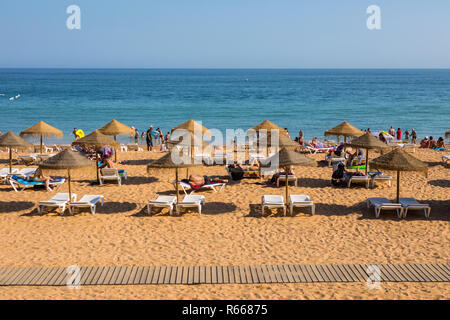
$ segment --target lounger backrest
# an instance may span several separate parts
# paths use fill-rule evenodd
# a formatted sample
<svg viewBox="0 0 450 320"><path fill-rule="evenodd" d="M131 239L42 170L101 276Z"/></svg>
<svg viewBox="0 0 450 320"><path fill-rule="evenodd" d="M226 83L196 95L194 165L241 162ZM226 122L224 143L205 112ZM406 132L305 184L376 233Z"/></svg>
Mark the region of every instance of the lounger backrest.
<svg viewBox="0 0 450 320"><path fill-rule="evenodd" d="M279 195L265 195L263 196L264 202L269 203L282 203L283 201L283 197Z"/></svg>
<svg viewBox="0 0 450 320"><path fill-rule="evenodd" d="M291 200L297 202L301 202L310 201L310 198L306 195L290 195Z"/></svg>
<svg viewBox="0 0 450 320"><path fill-rule="evenodd" d="M101 172L103 176L118 176L118 169L114 168L104 168L100 170L102 171Z"/></svg>

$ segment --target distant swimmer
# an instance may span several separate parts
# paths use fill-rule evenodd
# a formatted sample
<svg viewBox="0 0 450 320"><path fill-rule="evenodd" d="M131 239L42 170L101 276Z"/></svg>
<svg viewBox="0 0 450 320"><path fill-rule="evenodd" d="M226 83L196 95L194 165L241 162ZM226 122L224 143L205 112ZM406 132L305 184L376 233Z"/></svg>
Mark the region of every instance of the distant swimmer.
<svg viewBox="0 0 450 320"><path fill-rule="evenodd" d="M14 97L10 97L9 100L12 101L14 100Z"/></svg>
<svg viewBox="0 0 450 320"><path fill-rule="evenodd" d="M0 94L0 96L5 96L5 94Z"/></svg>
<svg viewBox="0 0 450 320"><path fill-rule="evenodd" d="M248 82L250 80L247 78L243 80L246 82Z"/></svg>
<svg viewBox="0 0 450 320"><path fill-rule="evenodd" d="M15 99L17 99L22 95L19 94L15 96Z"/></svg>

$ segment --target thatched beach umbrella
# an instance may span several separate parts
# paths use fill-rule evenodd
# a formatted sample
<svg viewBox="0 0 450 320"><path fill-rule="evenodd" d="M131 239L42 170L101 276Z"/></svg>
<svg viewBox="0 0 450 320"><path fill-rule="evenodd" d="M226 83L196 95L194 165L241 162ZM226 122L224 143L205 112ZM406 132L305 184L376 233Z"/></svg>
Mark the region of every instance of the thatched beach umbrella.
<svg viewBox="0 0 450 320"><path fill-rule="evenodd" d="M272 163L277 161L276 159L278 158L278 168L284 168L286 177L286 188L285 192L286 200L285 199L287 206L289 199L289 190L288 175L290 167L294 165L299 166L309 166L314 165L315 161L297 152L289 150L283 147L278 153L268 159L267 163Z"/></svg>
<svg viewBox="0 0 450 320"><path fill-rule="evenodd" d="M135 132L136 131L132 128L114 119L99 129L98 130L103 134L107 136L113 136L115 141L117 139L117 135L124 134L131 134ZM117 152L115 152L115 159L117 162Z"/></svg>
<svg viewBox="0 0 450 320"><path fill-rule="evenodd" d="M60 130L42 121L39 121L39 122L32 126L24 130L20 133L20 136L39 136L40 138L40 153L43 153L43 136L49 137L53 136L54 137L62 138L63 134L64 133Z"/></svg>
<svg viewBox="0 0 450 320"><path fill-rule="evenodd" d="M340 139L340 136L344 136L344 142L346 142L346 138L349 137L358 137L364 134L364 132L355 127L346 121L345 121L340 124L330 129L325 131L324 135L326 136L331 135L337 136L338 140L339 143Z"/></svg>
<svg viewBox="0 0 450 320"><path fill-rule="evenodd" d="M191 119L187 121L172 129L171 131L172 133L177 130L186 130L191 133L194 134L202 134L202 135L211 133L210 132L210 130L194 120Z"/></svg>
<svg viewBox="0 0 450 320"><path fill-rule="evenodd" d="M450 138L450 130L448 130L447 132L446 130L445 136L446 138Z"/></svg>
<svg viewBox="0 0 450 320"><path fill-rule="evenodd" d="M419 171L427 173L428 165L412 156L399 148L396 149L371 161L370 162L371 167L378 169L383 169L388 170L397 171L397 203L399 203L400 193L400 171Z"/></svg>
<svg viewBox="0 0 450 320"><path fill-rule="evenodd" d="M34 145L33 144L29 142L18 136L11 131L7 132L7 133L0 136L0 147L8 147L9 149L9 161L10 175L12 172L12 148L24 148L31 147Z"/></svg>
<svg viewBox="0 0 450 320"><path fill-rule="evenodd" d="M121 145L117 141L103 134L98 130L94 130L93 132L86 136L80 139L73 141L72 145L84 146L82 147L90 146L94 147L96 150L97 175L97 181L99 184L99 179L98 156L98 151L101 147L108 146L112 146L110 147L115 148Z"/></svg>
<svg viewBox="0 0 450 320"><path fill-rule="evenodd" d="M68 185L69 191L70 201L72 201L71 176L71 169L77 169L95 166L95 163L79 153L69 150L63 150L63 151L43 162L39 166L40 169L49 170L60 170L67 169L68 177Z"/></svg>
<svg viewBox="0 0 450 320"><path fill-rule="evenodd" d="M147 166L147 171L149 174L152 168L175 168L176 180L176 191L177 203L179 199L179 187L178 180L179 182L178 171L179 168L186 168L198 166L200 165L196 164L188 157L180 158L175 152L170 152L162 157L156 160L151 161ZM175 162L174 159L178 159Z"/></svg>
<svg viewBox="0 0 450 320"><path fill-rule="evenodd" d="M367 176L368 169L369 165L369 149L381 149L379 150L385 149L390 147L386 144L382 142L371 134L371 133L368 132L363 135L352 140L351 143L348 143L345 145L357 148L362 148L366 150L366 164L365 175Z"/></svg>
<svg viewBox="0 0 450 320"><path fill-rule="evenodd" d="M278 130L280 134L286 134L286 130L285 130L272 122L268 120L264 120L264 121L257 125L251 128L252 129L259 133L259 131L266 130L268 135L273 130Z"/></svg>

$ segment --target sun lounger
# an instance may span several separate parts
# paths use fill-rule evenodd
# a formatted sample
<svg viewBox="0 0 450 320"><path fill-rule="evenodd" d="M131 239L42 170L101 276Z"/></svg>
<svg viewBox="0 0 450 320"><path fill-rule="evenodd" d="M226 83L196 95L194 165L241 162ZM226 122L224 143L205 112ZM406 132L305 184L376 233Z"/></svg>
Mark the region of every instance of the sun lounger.
<svg viewBox="0 0 450 320"><path fill-rule="evenodd" d="M286 205L285 207L283 196L277 195L263 195L262 198L262 205L261 214L264 215L264 212L265 208L270 208L268 209L275 208L282 208L284 216L286 216Z"/></svg>
<svg viewBox="0 0 450 320"><path fill-rule="evenodd" d="M20 169L15 175L19 176L17 177L27 178L32 175L37 171L37 168L23 168L25 169Z"/></svg>
<svg viewBox="0 0 450 320"><path fill-rule="evenodd" d="M61 214L62 216L64 212L66 207L70 199L69 198L69 193L56 193L50 200L46 201L40 201L38 204L38 210L40 215L42 215L44 208L57 209L61 209ZM76 200L77 196L76 194L72 194L72 200Z"/></svg>
<svg viewBox="0 0 450 320"><path fill-rule="evenodd" d="M369 186L369 177L364 175L363 176L359 176L353 175L352 176L344 175L345 178L347 183L347 187L349 187L350 188L352 183L359 182L365 183L367 189Z"/></svg>
<svg viewBox="0 0 450 320"><path fill-rule="evenodd" d="M444 165L446 166L446 165L450 164L450 156L442 156L442 160Z"/></svg>
<svg viewBox="0 0 450 320"><path fill-rule="evenodd" d="M12 175L9 179L10 184L14 190L14 191L19 192L17 191L22 191L28 188L32 188L36 186L45 186L45 182L41 181L30 181L26 179L20 177L16 175ZM65 181L65 179L63 178L57 178L52 181L50 181L50 187L55 186L56 186L56 191L58 190Z"/></svg>
<svg viewBox="0 0 450 320"><path fill-rule="evenodd" d="M180 208L197 208L199 212L200 215L202 211L202 207L205 203L205 197L202 195L188 195L184 197L182 201L176 204L176 210L178 215L180 215Z"/></svg>
<svg viewBox="0 0 450 320"><path fill-rule="evenodd" d="M89 208L92 214L95 215L96 210L96 206L98 202L101 202L102 207L103 206L104 200L104 196L102 195L84 195L79 201L75 202L71 202L69 205L69 211L73 216L76 207L77 208Z"/></svg>
<svg viewBox="0 0 450 320"><path fill-rule="evenodd" d="M206 189L208 190L212 190L215 192L220 192L225 188L226 184L227 183L218 182L214 183L206 184L202 186L198 189L193 189L190 184L182 181L178 181L179 185L187 196L190 189L191 191L189 194L193 194L196 191L201 191ZM176 189L175 181L173 181L174 186Z"/></svg>
<svg viewBox="0 0 450 320"><path fill-rule="evenodd" d="M329 152L329 151L334 149L334 147L325 147L315 148L311 146L306 146L306 150L311 154L321 153L325 152Z"/></svg>
<svg viewBox="0 0 450 320"><path fill-rule="evenodd" d="M372 189L373 187L374 189L375 181L388 181L388 184L390 188L392 184L392 175L387 175L379 173L373 173L369 172L370 181L370 185Z"/></svg>
<svg viewBox="0 0 450 320"><path fill-rule="evenodd" d="M294 175L288 175L288 182L294 182L294 183L297 188L297 180L298 180L296 176ZM279 181L286 182L286 175L283 174L279 176L277 180L277 187L279 187L280 183L281 182Z"/></svg>
<svg viewBox="0 0 450 320"><path fill-rule="evenodd" d="M104 181L108 180L117 181L119 185L119 187L122 183L122 178L127 179L127 175L126 171L122 171L116 168L102 168L101 170L100 181L100 185L104 185Z"/></svg>
<svg viewBox="0 0 450 320"><path fill-rule="evenodd" d="M325 159L328 163L328 166L331 166L332 164L332 163L341 161L345 162L346 161L345 157L335 157L326 155L325 158Z"/></svg>
<svg viewBox="0 0 450 320"><path fill-rule="evenodd" d="M381 210L395 210L399 219L400 218L402 217L403 209L401 204L393 203L386 198L378 197L374 197L372 198L368 198L367 201L367 206L369 209L372 205L373 206L375 211L375 218L379 218Z"/></svg>
<svg viewBox="0 0 450 320"><path fill-rule="evenodd" d="M8 180L8 177L12 174L14 174L18 172L18 169L14 168L13 168L11 173L9 168L4 168L0 169L0 180L3 180L5 184Z"/></svg>
<svg viewBox="0 0 450 320"><path fill-rule="evenodd" d="M403 216L405 219L408 211L409 210L424 210L425 217L428 218L430 217L431 207L427 204L423 204L419 203L416 199L412 198L400 198L399 201L403 208Z"/></svg>
<svg viewBox="0 0 450 320"><path fill-rule="evenodd" d="M289 198L289 202L290 214L293 215L293 211L294 207L310 207L311 209L311 214L314 215L315 213L315 207L314 202L310 200L309 196L305 195L290 195Z"/></svg>
<svg viewBox="0 0 450 320"><path fill-rule="evenodd" d="M173 208L175 204L176 200L176 196L158 196L156 200L150 200L148 206L147 204L147 209L149 216L151 213L151 211L153 207L158 207L162 208L169 207L171 216L173 213Z"/></svg>
<svg viewBox="0 0 450 320"><path fill-rule="evenodd" d="M211 154L195 154L194 156L194 160L200 162L198 163L203 162L204 164L209 166L214 164L214 162L210 155Z"/></svg>
<svg viewBox="0 0 450 320"><path fill-rule="evenodd" d="M28 165L35 164L38 162L37 155L38 154L31 154L29 155L20 155L18 158L18 162L19 164L23 164Z"/></svg>

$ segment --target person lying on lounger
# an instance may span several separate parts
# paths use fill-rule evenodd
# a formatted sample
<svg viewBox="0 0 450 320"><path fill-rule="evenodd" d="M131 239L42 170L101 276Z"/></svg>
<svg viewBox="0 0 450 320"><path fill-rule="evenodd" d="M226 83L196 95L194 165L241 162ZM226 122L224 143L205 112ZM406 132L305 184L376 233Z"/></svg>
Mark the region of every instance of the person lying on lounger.
<svg viewBox="0 0 450 320"><path fill-rule="evenodd" d="M192 188L197 189L205 185L215 183L226 183L229 181L215 177L203 176L195 174L191 174L188 179L183 179L182 182L185 182L190 184Z"/></svg>
<svg viewBox="0 0 450 320"><path fill-rule="evenodd" d="M274 174L271 179L270 178L269 184L274 185L278 184L277 183L277 181L281 175L285 175L285 171L281 171L279 172ZM290 166L289 170L288 175L295 176L294 166Z"/></svg>
<svg viewBox="0 0 450 320"><path fill-rule="evenodd" d="M28 178L27 180L31 182L44 182L45 184L46 190L49 192L53 191L52 190L50 186L50 181L51 183L52 179L50 176L45 176L40 169L37 169L35 173Z"/></svg>

